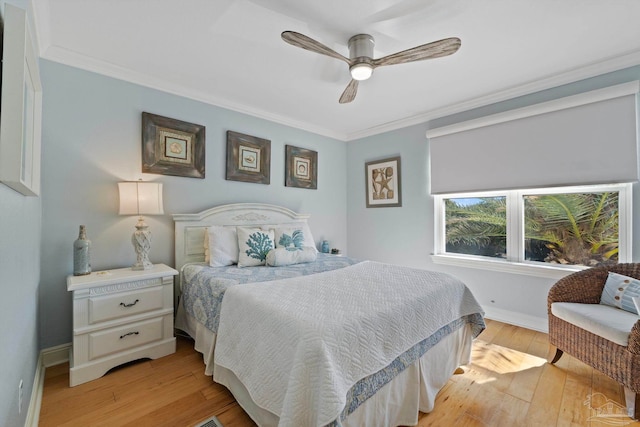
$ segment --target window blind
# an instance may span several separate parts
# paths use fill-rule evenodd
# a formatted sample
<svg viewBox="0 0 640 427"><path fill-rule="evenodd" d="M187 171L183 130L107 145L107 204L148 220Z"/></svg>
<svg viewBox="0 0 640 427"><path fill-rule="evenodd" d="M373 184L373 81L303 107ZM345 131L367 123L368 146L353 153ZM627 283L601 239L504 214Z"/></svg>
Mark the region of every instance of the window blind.
<svg viewBox="0 0 640 427"><path fill-rule="evenodd" d="M431 168L431 193L436 194L561 186L631 182L638 181L637 119L637 103L638 81L624 84L458 124L428 131Z"/></svg>

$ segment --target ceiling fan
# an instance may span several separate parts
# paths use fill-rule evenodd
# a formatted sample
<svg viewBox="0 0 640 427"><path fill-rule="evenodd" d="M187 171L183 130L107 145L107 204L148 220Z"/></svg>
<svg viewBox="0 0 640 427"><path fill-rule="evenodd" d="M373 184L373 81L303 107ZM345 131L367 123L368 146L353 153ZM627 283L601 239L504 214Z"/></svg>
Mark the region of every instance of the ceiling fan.
<svg viewBox="0 0 640 427"><path fill-rule="evenodd" d="M359 81L369 79L376 67L417 61L447 56L456 52L461 47L461 40L456 37L447 38L419 46L376 59L373 58L374 38L369 34L359 34L352 37L348 40L349 54L349 59L310 37L293 31L285 31L280 35L284 41L294 46L342 60L348 64L352 79L349 83L339 99L340 104L348 103L354 100L357 92Z"/></svg>

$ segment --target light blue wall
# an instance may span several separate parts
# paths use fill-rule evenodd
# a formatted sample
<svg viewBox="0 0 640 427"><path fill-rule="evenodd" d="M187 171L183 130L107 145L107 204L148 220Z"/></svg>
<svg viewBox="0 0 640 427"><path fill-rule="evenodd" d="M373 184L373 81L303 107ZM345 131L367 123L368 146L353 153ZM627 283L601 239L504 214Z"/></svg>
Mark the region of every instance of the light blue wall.
<svg viewBox="0 0 640 427"><path fill-rule="evenodd" d="M39 352L38 337L38 317L37 304L40 278L41 206L41 199L37 197L26 197L0 183L0 286L2 290L0 301L0 389L0 425L10 427L24 425L29 405ZM23 380L23 400L21 414L18 410L18 383ZM9 3L26 9L26 0L14 0ZM4 15L5 1L0 1L0 9Z"/></svg>
<svg viewBox="0 0 640 427"><path fill-rule="evenodd" d="M431 210L432 203L428 195L427 144L425 138L426 127L422 124L348 143L348 229L349 255L354 257L411 266L422 266L425 257L431 250L427 225ZM366 208L365 162L383 159L396 156L401 156L402 207L390 207Z"/></svg>
<svg viewBox="0 0 640 427"><path fill-rule="evenodd" d="M72 272L72 242L77 238L79 225L84 224L92 244L92 268L97 270L130 266L136 259L130 240L137 218L118 216L117 181L139 179L161 181L164 185L164 216L146 217L153 236L150 258L152 262L174 265L173 213L194 213L216 205L243 202L261 202L285 206L295 211L313 214L309 222L316 241L329 239L334 247L347 249L346 224L346 143L260 119L48 61L41 61L41 71L44 89L43 108L43 211L41 308L41 349L71 341L71 296L66 290L66 276ZM206 180L141 173L141 115L143 111L206 126ZM225 180L227 129L271 140L271 185L263 185ZM284 170L285 148L287 144L318 151L318 190L284 187Z"/></svg>
<svg viewBox="0 0 640 427"><path fill-rule="evenodd" d="M554 280L521 275L433 264L430 256L434 248L433 200L429 193L428 156L428 142L425 135L427 129L439 127L620 83L640 79L640 66L525 96L425 123L354 141L348 144L348 231L349 255L359 258L372 259L415 267L442 271L450 273L465 281L488 313L497 318L526 326L541 328L546 325L546 299L548 291ZM366 208L364 162L400 155L402 163L402 192L403 206L399 208ZM640 260L640 218L636 214L634 222L634 260ZM634 210L640 210L640 185L634 185Z"/></svg>
<svg viewBox="0 0 640 427"><path fill-rule="evenodd" d="M37 312L38 290L40 278L40 256L41 208L40 197L26 197L0 183L0 285L2 289L2 298L0 298L0 334L2 345L0 345L0 381L0 426L20 426L24 424L35 373L39 350L38 345ZM18 385L21 379L24 383L22 413L18 414Z"/></svg>

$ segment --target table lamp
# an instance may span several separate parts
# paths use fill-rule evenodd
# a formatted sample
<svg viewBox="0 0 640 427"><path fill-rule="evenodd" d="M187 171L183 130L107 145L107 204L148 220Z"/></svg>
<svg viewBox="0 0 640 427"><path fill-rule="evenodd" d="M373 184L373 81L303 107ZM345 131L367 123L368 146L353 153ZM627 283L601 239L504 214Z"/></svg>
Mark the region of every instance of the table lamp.
<svg viewBox="0 0 640 427"><path fill-rule="evenodd" d="M145 270L150 269L154 266L149 260L148 256L150 248L151 234L148 226L144 221L143 215L159 215L163 213L162 183L136 181L131 182L122 182L118 183L120 200L119 209L119 215L137 215L139 216L135 231L132 236L132 241L137 257L137 262L132 266L132 270Z"/></svg>

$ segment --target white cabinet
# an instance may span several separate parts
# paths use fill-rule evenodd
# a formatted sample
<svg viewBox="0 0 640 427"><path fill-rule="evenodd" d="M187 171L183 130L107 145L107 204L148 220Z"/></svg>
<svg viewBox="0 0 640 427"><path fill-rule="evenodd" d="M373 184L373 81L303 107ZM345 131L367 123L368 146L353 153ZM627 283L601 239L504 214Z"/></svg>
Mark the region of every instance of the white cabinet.
<svg viewBox="0 0 640 427"><path fill-rule="evenodd" d="M179 272L163 264L156 264L150 270L137 271L127 268L95 272L85 276L68 276L67 281L67 289L73 294L73 347L70 359L70 387L101 377L110 369L126 362L144 358L156 359L175 352L175 338L173 334L173 278Z"/></svg>

